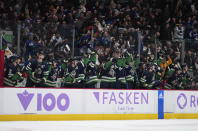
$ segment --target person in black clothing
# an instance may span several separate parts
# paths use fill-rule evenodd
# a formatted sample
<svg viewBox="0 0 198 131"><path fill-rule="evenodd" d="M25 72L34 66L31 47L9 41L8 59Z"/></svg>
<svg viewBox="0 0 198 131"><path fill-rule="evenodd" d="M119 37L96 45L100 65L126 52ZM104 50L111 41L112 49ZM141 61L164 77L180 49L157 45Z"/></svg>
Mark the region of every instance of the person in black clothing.
<svg viewBox="0 0 198 131"><path fill-rule="evenodd" d="M57 61L53 59L54 60L50 60L52 61L46 66L48 66L47 69L48 73L49 71L48 75L49 74L46 78L46 80L44 84L44 86L51 87L57 87L57 79L59 75L60 71L60 67L59 69Z"/></svg>
<svg viewBox="0 0 198 131"><path fill-rule="evenodd" d="M30 61L28 65L26 66L26 70L28 74L28 78L27 80L26 87L40 87L44 86L44 84L46 81L47 76L49 75L49 71L48 71L46 63L43 61L44 57L44 55L43 54L39 54L37 57L37 59L35 60Z"/></svg>
<svg viewBox="0 0 198 131"><path fill-rule="evenodd" d="M4 80L4 84L5 86L9 86L13 87L17 85L19 83L17 82L22 82L23 80L23 79L20 66L19 67L18 61L19 57L15 56L11 56L13 57L9 58L9 61L7 62L5 67L6 67L5 71Z"/></svg>

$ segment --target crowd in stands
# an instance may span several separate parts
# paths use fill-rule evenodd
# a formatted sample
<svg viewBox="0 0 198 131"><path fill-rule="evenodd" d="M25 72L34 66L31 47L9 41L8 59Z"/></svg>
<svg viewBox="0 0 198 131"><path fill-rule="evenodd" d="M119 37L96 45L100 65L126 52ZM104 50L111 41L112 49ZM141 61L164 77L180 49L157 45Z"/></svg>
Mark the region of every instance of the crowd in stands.
<svg viewBox="0 0 198 131"><path fill-rule="evenodd" d="M10 0L12 1L0 0L0 30L10 30L14 32L14 42L10 44L3 41L4 47L9 47L12 52L16 54L17 32L19 24L21 31L21 53L17 55L6 55L5 74L4 82L6 86L16 86L20 83L25 81L25 86L30 87L49 87L94 88L139 89L198 89L198 0L98 0L43 0L39 1L33 0ZM183 44L185 44L185 50L181 49ZM74 53L72 49L74 43Z"/></svg>

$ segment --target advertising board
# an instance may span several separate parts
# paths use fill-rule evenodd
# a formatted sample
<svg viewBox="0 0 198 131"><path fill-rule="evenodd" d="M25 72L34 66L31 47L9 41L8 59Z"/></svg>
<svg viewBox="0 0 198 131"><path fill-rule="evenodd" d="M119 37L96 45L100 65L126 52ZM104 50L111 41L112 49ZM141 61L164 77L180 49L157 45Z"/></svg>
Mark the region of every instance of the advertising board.
<svg viewBox="0 0 198 131"><path fill-rule="evenodd" d="M126 113L131 114L135 113L136 114L140 113L141 114L146 114L150 113L152 114L157 113L157 107L156 109L157 101L157 95L156 91L138 90L94 90L88 89L90 90L78 89L43 89L29 88L31 89L25 88L0 88L0 95L3 96L1 103L1 110L0 114L124 114Z"/></svg>

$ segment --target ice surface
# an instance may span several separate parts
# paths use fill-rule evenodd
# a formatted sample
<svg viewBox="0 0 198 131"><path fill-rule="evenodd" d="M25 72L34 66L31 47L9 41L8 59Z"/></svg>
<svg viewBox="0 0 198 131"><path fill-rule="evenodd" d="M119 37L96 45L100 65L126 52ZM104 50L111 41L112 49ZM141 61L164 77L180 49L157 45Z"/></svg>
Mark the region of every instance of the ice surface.
<svg viewBox="0 0 198 131"><path fill-rule="evenodd" d="M198 120L187 119L185 120L123 120L107 121L109 120L101 121L33 121L27 122L29 121L11 122L0 122L0 131L198 131Z"/></svg>

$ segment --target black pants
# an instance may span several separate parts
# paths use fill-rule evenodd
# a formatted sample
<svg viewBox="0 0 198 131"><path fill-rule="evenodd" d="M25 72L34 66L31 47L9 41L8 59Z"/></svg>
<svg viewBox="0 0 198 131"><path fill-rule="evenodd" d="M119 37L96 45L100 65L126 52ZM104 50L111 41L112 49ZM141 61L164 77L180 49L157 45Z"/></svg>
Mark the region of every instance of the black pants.
<svg viewBox="0 0 198 131"><path fill-rule="evenodd" d="M62 86L62 87L67 88L77 88L76 84L74 83L64 83Z"/></svg>
<svg viewBox="0 0 198 131"><path fill-rule="evenodd" d="M83 82L79 82L81 83L76 83L75 86L75 88L85 88L85 83Z"/></svg>
<svg viewBox="0 0 198 131"><path fill-rule="evenodd" d="M135 89L135 83L131 81L128 81L127 84L127 89Z"/></svg>
<svg viewBox="0 0 198 131"><path fill-rule="evenodd" d="M43 82L37 83L33 82L30 78L27 78L26 87L46 87Z"/></svg>
<svg viewBox="0 0 198 131"><path fill-rule="evenodd" d="M123 83L119 81L117 81L116 84L116 89L127 89L127 83Z"/></svg>
<svg viewBox="0 0 198 131"><path fill-rule="evenodd" d="M87 83L85 84L85 88L95 88L95 87L97 83L93 82L95 83L88 83L90 84Z"/></svg>
<svg viewBox="0 0 198 131"><path fill-rule="evenodd" d="M115 89L116 87L116 83L114 82L101 82L100 84L100 88L105 89Z"/></svg>

